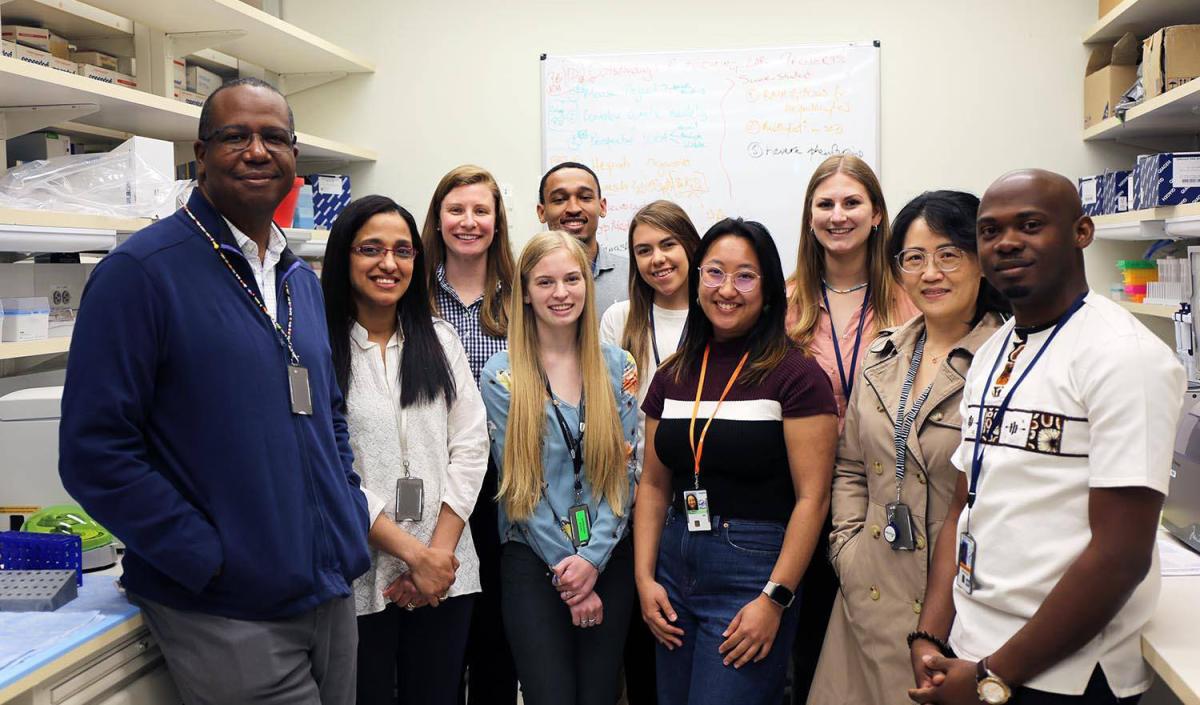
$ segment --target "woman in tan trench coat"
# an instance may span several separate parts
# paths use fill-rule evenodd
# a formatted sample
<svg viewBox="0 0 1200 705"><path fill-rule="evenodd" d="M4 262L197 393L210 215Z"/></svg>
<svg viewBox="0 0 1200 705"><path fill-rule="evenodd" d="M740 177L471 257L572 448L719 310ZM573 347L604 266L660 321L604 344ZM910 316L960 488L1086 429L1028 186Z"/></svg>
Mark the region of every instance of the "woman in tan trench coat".
<svg viewBox="0 0 1200 705"><path fill-rule="evenodd" d="M808 700L809 705L902 705L909 702L906 692L914 684L906 637L916 626L923 602L931 550L930 537L937 536L959 475L950 460L961 438L959 406L964 379L975 351L1001 324L1009 304L982 278L976 254L975 220L979 202L972 194L940 190L923 194L904 207L894 222L889 248L896 277L922 314L900 327L883 331L870 347L848 405L833 481L831 556L841 584ZM902 435L909 426L901 462L897 463L897 435ZM911 516L911 538L905 530L904 507ZM901 503L889 524L887 505ZM896 422L902 399L906 419Z"/></svg>

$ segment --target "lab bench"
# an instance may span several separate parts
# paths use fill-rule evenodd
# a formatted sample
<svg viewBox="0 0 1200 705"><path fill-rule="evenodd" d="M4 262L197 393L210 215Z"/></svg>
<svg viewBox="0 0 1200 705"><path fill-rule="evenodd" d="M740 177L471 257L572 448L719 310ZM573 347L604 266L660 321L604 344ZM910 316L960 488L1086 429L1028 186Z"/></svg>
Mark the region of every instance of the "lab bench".
<svg viewBox="0 0 1200 705"><path fill-rule="evenodd" d="M140 610L128 602L116 585L113 573L86 574L77 598L53 613L0 613L0 633L8 640L26 639L32 652L17 661L0 668L0 702L9 705L133 705L144 703L163 705L181 702L166 670L162 654L144 622ZM71 615L86 615L94 612L90 620L50 643L37 644L37 634L13 634L15 625L36 624L41 615L58 615L69 620Z"/></svg>

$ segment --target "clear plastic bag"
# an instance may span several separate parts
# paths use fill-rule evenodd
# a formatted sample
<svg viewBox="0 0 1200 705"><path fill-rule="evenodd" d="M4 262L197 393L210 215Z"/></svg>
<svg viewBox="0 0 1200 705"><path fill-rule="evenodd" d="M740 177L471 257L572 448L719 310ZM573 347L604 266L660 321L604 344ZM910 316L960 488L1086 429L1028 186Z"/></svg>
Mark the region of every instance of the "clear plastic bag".
<svg viewBox="0 0 1200 705"><path fill-rule="evenodd" d="M0 178L0 207L34 210L65 211L127 217L153 218L168 215L177 208L179 198L189 186L190 181L175 181L173 173L162 173L162 165L158 169L145 161L134 146L134 140L129 140L107 153L69 155L30 162L10 170Z"/></svg>

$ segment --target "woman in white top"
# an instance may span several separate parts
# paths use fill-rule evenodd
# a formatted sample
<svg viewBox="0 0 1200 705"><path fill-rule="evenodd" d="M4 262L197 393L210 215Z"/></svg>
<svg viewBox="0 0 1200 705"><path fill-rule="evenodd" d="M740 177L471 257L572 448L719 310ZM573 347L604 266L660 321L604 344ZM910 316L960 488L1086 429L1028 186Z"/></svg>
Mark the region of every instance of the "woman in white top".
<svg viewBox="0 0 1200 705"><path fill-rule="evenodd" d="M643 207L631 219L628 238L630 299L613 304L604 312L601 323L601 340L630 352L638 368L639 377L638 408L639 428L637 453L639 478L645 434L645 414L640 409L658 366L674 353L682 336L688 313L688 277L695 264L693 259L701 239L685 211L672 201L658 200ZM634 610L624 654L627 695L630 705L642 705L656 702L654 641L638 610Z"/></svg>
<svg viewBox="0 0 1200 705"><path fill-rule="evenodd" d="M394 703L394 683L402 701L449 705L456 702L473 601L480 590L478 560L467 523L486 470L488 450L486 414L459 338L451 325L432 317L423 271L422 249L413 215L385 196L368 196L349 204L331 228L322 281L334 368L346 401L345 413L356 464L370 506L372 566L354 585L359 630L357 703Z"/></svg>

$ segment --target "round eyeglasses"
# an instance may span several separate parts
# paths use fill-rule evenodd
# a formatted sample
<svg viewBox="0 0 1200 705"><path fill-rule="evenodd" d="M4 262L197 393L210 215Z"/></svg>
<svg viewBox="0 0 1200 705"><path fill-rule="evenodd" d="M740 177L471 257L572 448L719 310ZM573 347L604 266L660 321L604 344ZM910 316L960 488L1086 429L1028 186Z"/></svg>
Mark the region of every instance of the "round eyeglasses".
<svg viewBox="0 0 1200 705"><path fill-rule="evenodd" d="M906 273L914 274L924 272L931 258L937 270L944 272L954 271L961 266L966 256L963 250L955 246L946 245L936 249L933 253L928 253L924 250L913 248L901 250L895 257L898 267Z"/></svg>
<svg viewBox="0 0 1200 705"><path fill-rule="evenodd" d="M698 268L701 283L708 288L721 288L728 277L732 277L734 289L742 293L748 293L756 289L759 283L760 275L756 272L744 270L729 274L716 265L703 265Z"/></svg>

